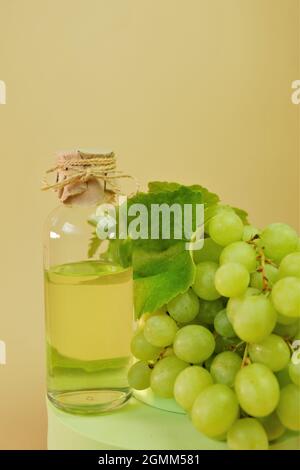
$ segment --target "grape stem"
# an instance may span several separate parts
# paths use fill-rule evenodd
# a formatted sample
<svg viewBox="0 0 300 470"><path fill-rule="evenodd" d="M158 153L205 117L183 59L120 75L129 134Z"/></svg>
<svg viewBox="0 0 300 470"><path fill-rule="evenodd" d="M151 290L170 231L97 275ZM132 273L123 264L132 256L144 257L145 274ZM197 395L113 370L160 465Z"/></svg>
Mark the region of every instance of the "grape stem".
<svg viewBox="0 0 300 470"><path fill-rule="evenodd" d="M244 341L242 341L233 347L233 351L235 351L246 342Z"/></svg>
<svg viewBox="0 0 300 470"><path fill-rule="evenodd" d="M262 291L267 293L271 291L271 289L268 282L268 278L266 274L265 267L266 264L271 264L275 266L275 264L270 259L266 258L263 247L258 247L257 242L260 236L255 236L250 240L249 239L248 243L254 246L258 253L257 258L260 264L256 272L261 273L262 277Z"/></svg>
<svg viewBox="0 0 300 470"><path fill-rule="evenodd" d="M292 354L296 351L294 350L298 350L296 349L294 349L290 341L290 338L287 338L286 340L286 344L287 344Z"/></svg>
<svg viewBox="0 0 300 470"><path fill-rule="evenodd" d="M246 347L245 348L243 357L241 367L242 368L250 364L250 360L248 356L248 343L246 343Z"/></svg>
<svg viewBox="0 0 300 470"><path fill-rule="evenodd" d="M168 347L165 347L160 353L158 358L156 362L157 362L165 357L165 355L167 351Z"/></svg>
<svg viewBox="0 0 300 470"><path fill-rule="evenodd" d="M261 248L258 249L258 254L257 259L260 263L260 265L256 272L258 272L262 274L262 291L264 292L271 291L271 287L270 289L268 282L268 279L266 275L265 266L267 261L265 255L264 250Z"/></svg>

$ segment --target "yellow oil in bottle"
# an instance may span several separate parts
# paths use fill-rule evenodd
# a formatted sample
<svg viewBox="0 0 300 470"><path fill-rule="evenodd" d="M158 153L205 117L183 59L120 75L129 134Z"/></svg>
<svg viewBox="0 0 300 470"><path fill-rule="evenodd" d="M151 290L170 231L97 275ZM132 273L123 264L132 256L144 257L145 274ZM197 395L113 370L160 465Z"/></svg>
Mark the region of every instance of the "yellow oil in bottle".
<svg viewBox="0 0 300 470"><path fill-rule="evenodd" d="M73 263L56 266L45 272L45 284L48 375L48 396L58 406L68 411L86 414L108 410L122 404L129 398L130 394L127 378L127 372L131 363L130 344L133 328L133 293L132 270L123 268L117 265L101 261L85 261L77 263Z"/></svg>

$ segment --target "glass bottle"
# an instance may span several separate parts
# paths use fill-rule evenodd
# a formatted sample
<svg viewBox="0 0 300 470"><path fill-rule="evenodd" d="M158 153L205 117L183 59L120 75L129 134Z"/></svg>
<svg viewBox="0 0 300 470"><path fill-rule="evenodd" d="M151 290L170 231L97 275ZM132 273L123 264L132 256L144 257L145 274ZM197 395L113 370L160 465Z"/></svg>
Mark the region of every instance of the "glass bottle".
<svg viewBox="0 0 300 470"><path fill-rule="evenodd" d="M105 198L105 189L96 178L91 178L85 185L85 190L74 188L74 184L61 188L59 194L63 203L49 215L46 225L44 245L44 260L47 360L47 378L48 398L58 407L69 412L83 414L94 414L114 409L125 403L132 394L127 379L127 371L131 364L130 342L133 329L133 290L132 271L127 262L121 261L121 256L116 256L118 245L116 240L98 242L95 233L95 215L98 206ZM63 153L68 158L73 158L74 153Z"/></svg>

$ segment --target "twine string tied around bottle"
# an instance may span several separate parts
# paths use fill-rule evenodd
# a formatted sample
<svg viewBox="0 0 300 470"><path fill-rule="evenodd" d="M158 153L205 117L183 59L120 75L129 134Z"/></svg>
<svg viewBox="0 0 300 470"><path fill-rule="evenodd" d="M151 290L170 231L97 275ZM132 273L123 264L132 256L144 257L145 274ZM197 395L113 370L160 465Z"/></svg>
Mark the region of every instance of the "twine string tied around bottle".
<svg viewBox="0 0 300 470"><path fill-rule="evenodd" d="M132 176L116 169L116 158L114 153L100 154L91 155L78 151L78 157L59 162L56 166L46 171L46 175L53 173L56 173L56 181L53 183L49 183L46 176L43 182L42 190L50 190L48 189L58 190L62 189L68 185L79 183L85 183L94 178L101 180L105 185L109 182L110 190L117 194L121 192L116 183L116 180L127 179L133 180L137 189L131 194L135 194L139 190L139 185L136 179Z"/></svg>

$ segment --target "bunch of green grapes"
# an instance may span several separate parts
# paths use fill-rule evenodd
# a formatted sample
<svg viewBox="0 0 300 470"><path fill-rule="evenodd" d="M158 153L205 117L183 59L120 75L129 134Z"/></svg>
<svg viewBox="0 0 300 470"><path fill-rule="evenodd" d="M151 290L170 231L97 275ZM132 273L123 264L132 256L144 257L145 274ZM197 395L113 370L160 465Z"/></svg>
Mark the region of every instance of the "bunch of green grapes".
<svg viewBox="0 0 300 470"><path fill-rule="evenodd" d="M196 269L194 283L189 290L178 295L159 311L144 316L132 341L131 350L137 361L129 371L129 383L134 389L143 390L150 387L157 396L173 399L190 415L192 423L198 431L211 438L226 440L229 448L239 450L268 449L269 443L281 437L286 430L300 431L300 357L296 350L300 343L300 248L298 235L289 225L276 223L268 226L261 232L250 225L244 226L238 215L232 210L220 210L209 222L203 249L194 254Z"/></svg>

